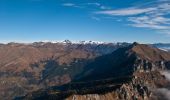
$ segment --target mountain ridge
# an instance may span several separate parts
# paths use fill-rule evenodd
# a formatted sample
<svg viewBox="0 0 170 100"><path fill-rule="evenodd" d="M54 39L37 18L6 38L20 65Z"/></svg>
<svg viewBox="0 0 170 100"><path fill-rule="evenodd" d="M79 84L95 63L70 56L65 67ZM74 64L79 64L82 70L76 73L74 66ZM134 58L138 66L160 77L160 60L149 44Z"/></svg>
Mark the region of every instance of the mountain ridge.
<svg viewBox="0 0 170 100"><path fill-rule="evenodd" d="M168 70L170 66L170 65L166 63L169 63L170 59L167 55L169 56L170 53L152 47L144 44L133 43L133 44L127 47L123 47L118 49L112 53L95 58L95 60L85 67L84 71L82 73L78 74L78 76L82 76L74 80L70 83L63 86L67 89L65 90L59 90L63 87L54 87L48 90L36 92L35 93L26 95L23 99L27 98L36 99L40 98L43 99L51 100L58 98L58 100L62 96L64 96L66 100L80 99L80 98L84 100L89 98L94 99L101 98L105 99L104 100L110 99L127 100L137 100L135 99L144 100L149 100L152 98L156 99L161 100L158 94L154 93L156 92L158 88L167 88L169 83L169 82L165 77L165 76L161 74L161 71ZM101 94L100 94L103 89L104 94ZM154 59L153 54L157 56ZM106 96L104 98L101 96L104 95ZM165 100L168 98L166 97L165 96ZM151 55L147 55L151 53ZM127 81L126 79L127 76ZM87 88L90 87L92 88ZM154 90L156 91L151 91Z"/></svg>
<svg viewBox="0 0 170 100"><path fill-rule="evenodd" d="M38 89L45 88L49 86L60 85L65 84L71 81L72 77L76 74L80 72L86 64L87 64L96 57L112 52L118 48L122 46L126 46L126 44L119 45L109 44L102 44L98 45L94 44L69 44L65 45L56 43L39 43L29 44L9 43L11 44L6 44L0 45L0 80L3 82L0 82L0 90L3 90L0 94L0 99L8 100L15 96L23 95L29 92L34 91ZM18 81L21 80L23 81Z"/></svg>

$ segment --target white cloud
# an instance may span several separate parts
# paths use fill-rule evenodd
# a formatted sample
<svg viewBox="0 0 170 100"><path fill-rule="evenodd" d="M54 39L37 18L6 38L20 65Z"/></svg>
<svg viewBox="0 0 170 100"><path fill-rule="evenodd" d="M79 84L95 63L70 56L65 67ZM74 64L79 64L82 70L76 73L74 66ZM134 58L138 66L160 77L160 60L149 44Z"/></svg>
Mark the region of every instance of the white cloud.
<svg viewBox="0 0 170 100"><path fill-rule="evenodd" d="M101 6L101 4L96 2L94 3L86 3L89 5Z"/></svg>
<svg viewBox="0 0 170 100"><path fill-rule="evenodd" d="M110 7L103 5L97 2L93 2L95 3L88 3L85 5L91 6L95 6L100 9L105 10L111 9L110 8Z"/></svg>
<svg viewBox="0 0 170 100"><path fill-rule="evenodd" d="M81 7L73 3L66 3L62 4L63 6L68 7L74 7L81 8Z"/></svg>
<svg viewBox="0 0 170 100"><path fill-rule="evenodd" d="M167 88L157 88L159 89L155 89L157 90L153 92L156 92L157 96L164 96L164 99L169 100L170 100L170 90ZM160 73L164 75L165 75L166 78L169 82L170 80L170 72L168 71L164 71ZM163 99L163 98L162 97L162 99Z"/></svg>
<svg viewBox="0 0 170 100"><path fill-rule="evenodd" d="M94 13L97 14L107 15L114 18L120 18L124 17L128 23L127 23L129 26L141 28L146 28L154 30L158 32L165 33L170 35L170 16L169 18L170 12L170 1L168 0L157 0L159 1L149 2L145 3L138 6L129 7L125 8L116 9L108 10L101 10ZM122 17L119 17L120 16Z"/></svg>
<svg viewBox="0 0 170 100"><path fill-rule="evenodd" d="M109 10L94 12L97 14L101 14L110 15L115 16L113 15L118 16L123 16L136 15L141 14L155 10L157 9L153 8L147 8L143 9L135 8L126 8L128 9L124 8L126 9L111 10Z"/></svg>
<svg viewBox="0 0 170 100"><path fill-rule="evenodd" d="M164 3L160 5L157 6L162 10L170 10L170 3Z"/></svg>
<svg viewBox="0 0 170 100"><path fill-rule="evenodd" d="M63 6L75 6L75 4L71 3L64 3Z"/></svg>
<svg viewBox="0 0 170 100"><path fill-rule="evenodd" d="M104 6L103 5L99 7L101 8L99 9L107 10L108 9L112 9L110 7Z"/></svg>
<svg viewBox="0 0 170 100"><path fill-rule="evenodd" d="M162 97L167 100L170 100L170 90L166 88L160 88L156 90L158 97L160 94L165 97Z"/></svg>
<svg viewBox="0 0 170 100"><path fill-rule="evenodd" d="M167 29L170 27L157 25L151 24L146 24L140 23L142 24L129 24L130 26L142 28L147 28L160 30Z"/></svg>
<svg viewBox="0 0 170 100"><path fill-rule="evenodd" d="M165 75L165 76L170 82L170 72L168 71L163 71L162 74Z"/></svg>
<svg viewBox="0 0 170 100"><path fill-rule="evenodd" d="M129 26L138 27L148 28L155 29L159 29L157 30L164 29L169 29L170 27L170 26L166 25L169 24L170 24L170 19L160 16L144 16L140 17L129 17L128 20L129 21L133 23L128 25L131 25Z"/></svg>

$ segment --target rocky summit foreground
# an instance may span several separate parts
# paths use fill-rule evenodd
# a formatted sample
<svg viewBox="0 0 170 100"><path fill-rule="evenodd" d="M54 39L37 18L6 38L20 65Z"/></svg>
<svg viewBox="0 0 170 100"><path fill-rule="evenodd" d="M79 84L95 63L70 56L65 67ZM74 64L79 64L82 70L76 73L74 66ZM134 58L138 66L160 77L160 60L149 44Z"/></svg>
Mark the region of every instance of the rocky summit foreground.
<svg viewBox="0 0 170 100"><path fill-rule="evenodd" d="M132 45L120 48L113 52L113 53L97 57L83 68L83 71L75 76L73 80L67 84L59 86L55 86L29 93L27 95L15 98L15 100L64 100L62 99L69 100L89 100L87 99L94 100L168 100L170 99L168 94L170 93L169 88L170 90L169 76L168 78L170 66L170 53L161 50L148 45L143 44L133 43Z"/></svg>

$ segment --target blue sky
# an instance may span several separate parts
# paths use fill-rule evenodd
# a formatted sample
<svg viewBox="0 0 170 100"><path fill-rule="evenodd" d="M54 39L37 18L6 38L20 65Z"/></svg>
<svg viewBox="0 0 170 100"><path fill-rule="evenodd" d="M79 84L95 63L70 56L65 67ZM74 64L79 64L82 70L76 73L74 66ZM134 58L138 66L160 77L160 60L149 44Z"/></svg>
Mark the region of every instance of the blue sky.
<svg viewBox="0 0 170 100"><path fill-rule="evenodd" d="M0 42L28 42L49 40L54 41L63 40L68 39L74 41L85 40L89 40L111 42L133 42L135 41L145 43L170 42L170 0L0 0Z"/></svg>

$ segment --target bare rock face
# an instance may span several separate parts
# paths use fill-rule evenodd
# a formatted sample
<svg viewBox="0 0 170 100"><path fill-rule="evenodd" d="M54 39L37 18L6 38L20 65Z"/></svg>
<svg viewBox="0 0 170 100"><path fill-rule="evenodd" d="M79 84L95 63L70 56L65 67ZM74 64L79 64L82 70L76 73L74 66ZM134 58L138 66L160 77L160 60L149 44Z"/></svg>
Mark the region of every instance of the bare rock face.
<svg viewBox="0 0 170 100"><path fill-rule="evenodd" d="M79 94L72 95L65 100L85 100L89 99L96 100L149 100L153 97L154 97L152 89L154 89L158 87L162 84L169 84L169 83L166 79L165 81L165 77L158 72L154 71L149 73L143 72L138 72L134 73L134 76L131 81L127 83L123 83L120 87L112 91L104 93L105 94L93 94L77 95Z"/></svg>

